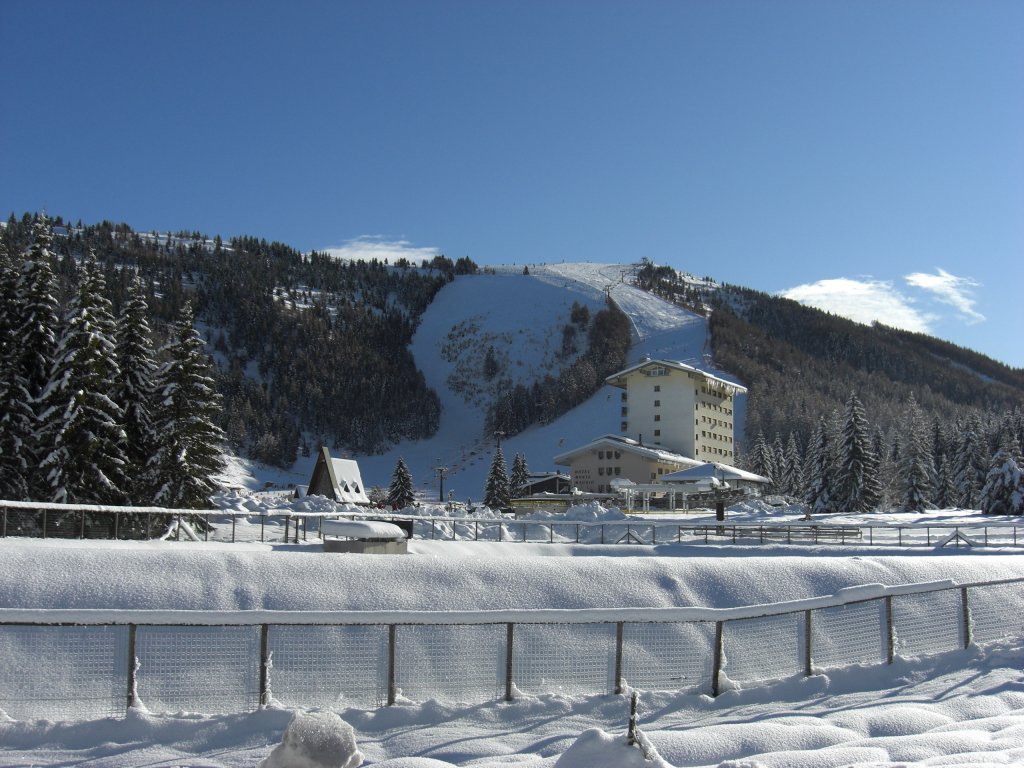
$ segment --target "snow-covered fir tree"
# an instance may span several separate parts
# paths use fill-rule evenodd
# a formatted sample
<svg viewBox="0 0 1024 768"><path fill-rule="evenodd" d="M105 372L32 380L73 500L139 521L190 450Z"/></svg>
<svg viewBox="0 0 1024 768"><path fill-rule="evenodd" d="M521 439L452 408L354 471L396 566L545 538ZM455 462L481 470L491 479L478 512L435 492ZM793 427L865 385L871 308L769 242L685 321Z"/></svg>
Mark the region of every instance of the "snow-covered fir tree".
<svg viewBox="0 0 1024 768"><path fill-rule="evenodd" d="M786 445L784 469L782 473L782 492L789 496L801 498L805 495L804 475L802 454L799 448L795 434L790 432Z"/></svg>
<svg viewBox="0 0 1024 768"><path fill-rule="evenodd" d="M525 456L516 453L513 460L511 477L510 479L512 496L517 497L522 496L525 491L529 478L529 472Z"/></svg>
<svg viewBox="0 0 1024 768"><path fill-rule="evenodd" d="M820 417L819 422L812 439L808 446L808 453L805 465L807 492L806 501L808 515L827 514L836 510L832 495L834 462L831 445L829 441L827 425L824 417Z"/></svg>
<svg viewBox="0 0 1024 768"><path fill-rule="evenodd" d="M209 497L216 487L213 476L222 469L223 462L221 453L224 436L216 422L220 409L220 396L214 389L208 360L199 334L194 329L191 305L185 303L179 319L172 325L170 338L163 351L168 360L160 369L158 380L160 409L156 416L156 425L159 438L157 450L150 462L150 473L155 490L153 501L157 505L175 508L204 508L209 506Z"/></svg>
<svg viewBox="0 0 1024 768"><path fill-rule="evenodd" d="M156 405L156 384L157 366L152 353L152 336L147 317L148 309L140 278L136 274L129 284L127 297L119 317L116 338L116 354L119 372L114 398L123 411L122 422L126 439L125 454L130 466L144 467L156 449L157 437L153 422ZM131 501L137 503L148 501L144 473L134 473L127 485L126 490Z"/></svg>
<svg viewBox="0 0 1024 768"><path fill-rule="evenodd" d="M1022 476L1020 457L1014 455L1015 451L1008 440L1004 440L1004 445L993 454L984 486L980 492L979 503L982 513L992 515L1024 515L1024 476Z"/></svg>
<svg viewBox="0 0 1024 768"><path fill-rule="evenodd" d="M837 471L835 497L835 505L838 510L851 513L871 511L877 507L882 497L881 484L878 477L878 460L873 454L868 433L868 426L863 407L855 393L851 393L847 401L844 422L837 451Z"/></svg>
<svg viewBox="0 0 1024 768"><path fill-rule="evenodd" d="M17 296L18 276L6 243L0 238L0 497L12 500L28 500L27 464L24 453L24 443L31 431L35 416L29 404L30 399L24 380L20 363L22 352L17 335L21 326L21 306Z"/></svg>
<svg viewBox="0 0 1024 768"><path fill-rule="evenodd" d="M92 255L84 263L78 294L72 301L56 354L49 383L39 398L42 409L37 427L36 445L42 449L39 470L45 479L46 500L61 503L122 503L126 500L124 489L127 465L121 409L108 394L114 392L119 375L115 353L114 322L111 305L105 294L105 281Z"/></svg>
<svg viewBox="0 0 1024 768"><path fill-rule="evenodd" d="M511 499L511 490L505 462L502 451L499 445L496 449L486 480L484 494L484 505L492 509L502 509L508 507Z"/></svg>
<svg viewBox="0 0 1024 768"><path fill-rule="evenodd" d="M957 496L953 482L949 458L944 454L936 458L934 502L937 508L944 509L956 507Z"/></svg>
<svg viewBox="0 0 1024 768"><path fill-rule="evenodd" d="M49 499L50 488L44 473L38 472L39 462L45 457L46 445L39 442L39 436L48 434L40 420L46 409L41 397L49 383L55 359L60 328L58 286L52 267L52 234L49 223L44 214L33 223L33 241L24 254L17 290L18 299L21 305L20 326L15 335L20 348L18 363L20 376L27 398L11 426L21 434L23 455L28 471L28 494L32 499Z"/></svg>
<svg viewBox="0 0 1024 768"><path fill-rule="evenodd" d="M986 449L980 421L976 418L970 418L962 427L959 441L954 461L952 481L956 497L955 505L964 509L975 509L978 505L978 496L985 481L988 468L988 453Z"/></svg>
<svg viewBox="0 0 1024 768"><path fill-rule="evenodd" d="M776 472L774 454L763 433L759 433L752 449L747 457L748 468L753 472L768 479L771 487L774 488L776 481Z"/></svg>
<svg viewBox="0 0 1024 768"><path fill-rule="evenodd" d="M929 442L920 409L912 393L907 403L906 430L906 439L899 465L899 476L902 500L901 510L918 512L933 507L932 500L933 488L931 479L934 473Z"/></svg>
<svg viewBox="0 0 1024 768"><path fill-rule="evenodd" d="M415 497L412 477L403 457L399 457L394 470L387 497L387 503L394 509L398 510L406 508L412 504Z"/></svg>

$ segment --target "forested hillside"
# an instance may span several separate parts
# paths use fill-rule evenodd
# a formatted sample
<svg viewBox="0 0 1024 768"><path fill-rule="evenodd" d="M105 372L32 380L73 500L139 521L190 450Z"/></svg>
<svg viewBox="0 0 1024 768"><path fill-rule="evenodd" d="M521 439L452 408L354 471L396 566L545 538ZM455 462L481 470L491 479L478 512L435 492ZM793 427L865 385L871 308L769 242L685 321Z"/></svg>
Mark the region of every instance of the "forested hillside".
<svg viewBox="0 0 1024 768"><path fill-rule="evenodd" d="M439 289L457 273L477 270L467 258L454 263L441 255L425 265L343 262L315 252L305 256L287 245L251 238L223 240L185 231L170 235L136 232L124 224L73 225L55 218L52 245L58 304L64 305L74 292L79 261L91 251L106 281L106 293L116 313L125 305L134 276L139 275L157 347L188 300L195 304L196 323L216 359L216 388L223 398L222 427L237 450L269 463L285 465L322 443L364 452L378 451L397 440L425 437L436 429L440 407L436 395L426 387L407 348L419 316ZM6 251L16 259L31 247L34 215L8 219L2 235Z"/></svg>

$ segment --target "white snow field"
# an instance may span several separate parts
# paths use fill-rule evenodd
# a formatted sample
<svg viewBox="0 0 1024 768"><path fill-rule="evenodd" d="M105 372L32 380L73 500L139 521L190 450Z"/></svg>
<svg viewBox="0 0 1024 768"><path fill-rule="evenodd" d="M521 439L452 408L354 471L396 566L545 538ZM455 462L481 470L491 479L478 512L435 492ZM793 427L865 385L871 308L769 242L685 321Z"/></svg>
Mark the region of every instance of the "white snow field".
<svg viewBox="0 0 1024 768"><path fill-rule="evenodd" d="M391 768L543 766L594 768L629 766L971 766L1024 765L1024 589L1002 590L1007 637L970 648L916 657L901 651L892 665L877 663L834 666L807 677L789 672L751 685L729 679L717 699L697 690L640 691L639 723L650 758L624 743L630 702L627 695L519 692L511 703L496 696L468 703L406 691L391 708L342 702L310 712L277 704L263 710L210 714L199 708L164 713L138 708L123 716L61 721L0 717L0 765L179 766L348 766L362 764ZM593 609L624 612L687 607L727 608L829 596L852 587L866 594L888 586L948 580L959 584L1024 576L1024 558L1012 549L913 550L795 546L664 545L656 547L411 541L409 556L331 555L313 542L297 545L29 540L0 538L0 613L37 608L54 617L69 609L112 616L118 611L194 611L198 623L212 611L478 612L500 609ZM208 701L222 681L213 676L195 681L187 652L166 661L199 701ZM0 657L0 680L10 679L13 667L31 665L23 646ZM464 646L450 668L472 676L478 665ZM223 664L230 667L233 646L225 633ZM319 670L310 667L307 681L315 689Z"/></svg>

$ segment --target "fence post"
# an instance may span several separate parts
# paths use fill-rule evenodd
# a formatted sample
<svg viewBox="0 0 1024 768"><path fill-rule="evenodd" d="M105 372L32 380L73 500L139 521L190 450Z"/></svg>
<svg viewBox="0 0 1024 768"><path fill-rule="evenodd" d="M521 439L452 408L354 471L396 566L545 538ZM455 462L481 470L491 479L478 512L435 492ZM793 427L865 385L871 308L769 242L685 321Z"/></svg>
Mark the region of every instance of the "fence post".
<svg viewBox="0 0 1024 768"><path fill-rule="evenodd" d="M720 692L720 675L724 652L724 621L717 621L715 627L714 653L713 660L712 685L712 696L717 697Z"/></svg>
<svg viewBox="0 0 1024 768"><path fill-rule="evenodd" d="M505 701L513 701L513 658L514 636L514 623L510 622L506 624L506 643L505 678Z"/></svg>
<svg viewBox="0 0 1024 768"><path fill-rule="evenodd" d="M270 678L269 635L269 625L262 623L260 635L260 671L259 694L259 705L261 709L269 706Z"/></svg>
<svg viewBox="0 0 1024 768"><path fill-rule="evenodd" d="M623 656L623 648L624 622L621 621L616 624L616 640L615 663L615 694L621 694L623 689L623 676L622 672Z"/></svg>
<svg viewBox="0 0 1024 768"><path fill-rule="evenodd" d="M80 533L80 539L84 540L85 536L86 522L86 514L84 508L81 512Z"/></svg>
<svg viewBox="0 0 1024 768"><path fill-rule="evenodd" d="M806 678L813 675L812 638L812 610L805 610L804 635L805 646L804 663L804 671Z"/></svg>
<svg viewBox="0 0 1024 768"><path fill-rule="evenodd" d="M394 705L396 700L396 673L395 666L396 634L397 626L394 624L390 624L388 630L388 667L387 674L388 680L387 705L390 706Z"/></svg>
<svg viewBox="0 0 1024 768"><path fill-rule="evenodd" d="M972 635L971 619L968 598L968 591L967 587L960 587L963 648L965 649L969 648L973 640Z"/></svg>
<svg viewBox="0 0 1024 768"><path fill-rule="evenodd" d="M631 697L630 713L627 736L627 742L628 746L635 746L637 741L636 734L638 693L634 691Z"/></svg>
<svg viewBox="0 0 1024 768"><path fill-rule="evenodd" d="M0 537L6 538L7 534L7 528L8 512L7 507L3 507L3 511L2 532L0 532Z"/></svg>
<svg viewBox="0 0 1024 768"><path fill-rule="evenodd" d="M893 616L893 600L891 595L884 597L884 604L886 639L887 654L886 659L886 663L891 665L893 663L895 654L895 640Z"/></svg>
<svg viewBox="0 0 1024 768"><path fill-rule="evenodd" d="M47 510L43 507L42 514L42 538L44 539L46 538L47 516Z"/></svg>
<svg viewBox="0 0 1024 768"><path fill-rule="evenodd" d="M131 710L136 701L137 695L136 656L136 644L137 626L134 624L128 624L127 675L127 700L126 702L127 710Z"/></svg>

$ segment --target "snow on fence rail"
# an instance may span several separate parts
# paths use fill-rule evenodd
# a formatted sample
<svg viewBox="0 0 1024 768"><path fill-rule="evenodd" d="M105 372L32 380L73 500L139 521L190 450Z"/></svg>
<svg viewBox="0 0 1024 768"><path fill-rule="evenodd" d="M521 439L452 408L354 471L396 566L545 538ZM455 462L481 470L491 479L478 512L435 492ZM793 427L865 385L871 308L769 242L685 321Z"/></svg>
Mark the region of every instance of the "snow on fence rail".
<svg viewBox="0 0 1024 768"><path fill-rule="evenodd" d="M6 501L0 499L0 536L26 536L62 538L191 538L196 540L297 542L318 536L318 521L325 518L386 520L410 523L414 539L524 543L629 544L650 545L677 543L767 543L887 546L981 546L1024 547L1024 524L980 517L977 523L881 524L838 524L825 522L785 521L766 523L707 523L642 521L634 519L617 521L537 520L471 517L465 518L356 513L327 505L323 511L277 508L256 511L179 509Z"/></svg>
<svg viewBox="0 0 1024 768"><path fill-rule="evenodd" d="M947 581L895 586L867 585L816 598L736 608L665 608L440 612L404 611L366 612L38 610L0 609L0 712L14 718L76 719L120 715L133 706L156 712L239 712L269 705L313 707L382 706L409 700L476 702L552 693L595 695L634 689L691 691L717 695L725 689L856 664L891 664L896 657L934 654L1024 634L1024 582L1024 578L966 584Z"/></svg>

